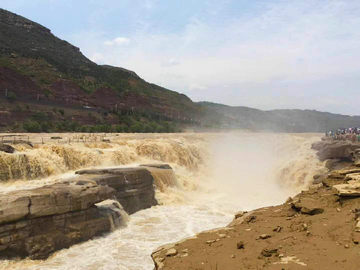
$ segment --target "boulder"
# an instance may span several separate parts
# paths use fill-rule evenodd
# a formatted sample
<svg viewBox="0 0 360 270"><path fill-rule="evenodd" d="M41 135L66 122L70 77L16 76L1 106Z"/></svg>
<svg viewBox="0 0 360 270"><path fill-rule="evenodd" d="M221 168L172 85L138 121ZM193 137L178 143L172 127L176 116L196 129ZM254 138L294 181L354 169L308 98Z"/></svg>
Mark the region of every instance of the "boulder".
<svg viewBox="0 0 360 270"><path fill-rule="evenodd" d="M317 155L321 161L324 161L328 159L340 158L341 159L347 159L352 160L353 158L353 151L359 148L360 148L360 145L357 143L353 143L349 141L337 141L330 143L326 143L320 147L319 152L318 150ZM314 147L319 148L319 145Z"/></svg>
<svg viewBox="0 0 360 270"><path fill-rule="evenodd" d="M292 202L291 204L292 208L298 211L303 214L312 215L320 214L324 212L324 209L320 206L318 201L316 199L308 198L301 198L303 199L298 199Z"/></svg>
<svg viewBox="0 0 360 270"><path fill-rule="evenodd" d="M322 181L326 179L328 176L328 174L317 174L313 176L313 180L312 184L314 184L314 185L322 183Z"/></svg>
<svg viewBox="0 0 360 270"><path fill-rule="evenodd" d="M355 180L351 180L353 181L350 181L346 184L333 185L333 189L336 193L338 195L342 197L360 197L360 181Z"/></svg>
<svg viewBox="0 0 360 270"><path fill-rule="evenodd" d="M76 174L82 175L77 181L90 180L95 182L101 186L108 186L115 189L116 191L115 195L117 199L128 214L132 214L140 210L152 207L158 203L155 198L154 179L149 170L145 167L137 167L135 168L122 168L100 169L94 169L77 171Z"/></svg>
<svg viewBox="0 0 360 270"><path fill-rule="evenodd" d="M12 147L12 146L5 144L0 144L0 152L10 153L14 153L15 152L15 148Z"/></svg>
<svg viewBox="0 0 360 270"><path fill-rule="evenodd" d="M176 249L172 248L170 249L166 252L166 256L169 257L176 256L178 253Z"/></svg>

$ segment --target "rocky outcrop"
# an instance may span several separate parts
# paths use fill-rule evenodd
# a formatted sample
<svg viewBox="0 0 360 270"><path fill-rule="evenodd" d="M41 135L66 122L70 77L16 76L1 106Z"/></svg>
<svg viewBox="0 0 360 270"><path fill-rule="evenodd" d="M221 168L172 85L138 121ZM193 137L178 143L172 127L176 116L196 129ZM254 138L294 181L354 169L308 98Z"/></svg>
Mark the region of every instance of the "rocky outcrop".
<svg viewBox="0 0 360 270"><path fill-rule="evenodd" d="M313 144L312 148L314 149L318 149L317 156L319 157L320 161L324 161L328 159L332 159L336 158L352 160L353 158L353 152L358 149L360 149L360 144L356 143L353 143L349 141L336 141L331 143L327 142L320 142L317 144Z"/></svg>
<svg viewBox="0 0 360 270"><path fill-rule="evenodd" d="M348 173L346 173L344 179L344 183L338 184L332 186L333 189L336 193L338 195L341 197L360 197L360 169L354 169L350 170L347 170ZM342 172L344 173L347 171L345 170Z"/></svg>
<svg viewBox="0 0 360 270"><path fill-rule="evenodd" d="M115 190L106 186L99 186L94 182L84 182L80 183L61 183L30 190L14 191L0 196L0 257L24 257L28 256L32 259L45 259L53 252L60 249L69 247L74 244L90 239L101 234L109 232L114 229L114 224L120 224L121 217L120 208L118 204L119 211L115 211L113 204L117 202L111 202L111 207L97 206L95 204L111 198L115 195Z"/></svg>
<svg viewBox="0 0 360 270"><path fill-rule="evenodd" d="M325 147L325 146L330 143L328 141L324 142L326 141L316 141L318 142L314 142L311 147L311 149L318 151Z"/></svg>
<svg viewBox="0 0 360 270"><path fill-rule="evenodd" d="M10 153L14 153L15 152L15 148L12 147L12 146L5 144L0 144L0 152Z"/></svg>
<svg viewBox="0 0 360 270"><path fill-rule="evenodd" d="M104 169L94 169L77 171L76 174L82 175L81 176L78 181L85 180L91 180L102 186L105 185L115 189L116 191L115 195L117 200L118 200L128 214L132 214L140 210L152 207L158 203L155 198L154 183L154 179L149 170L145 167L137 167L135 168L126 168Z"/></svg>
<svg viewBox="0 0 360 270"><path fill-rule="evenodd" d="M81 185L77 184L63 183L46 186L31 190L16 191L0 196L0 224L8 223L26 218L30 219L45 216L60 214L88 209L91 206L104 200L111 198L115 193L114 189L104 186L99 186L93 182L86 182Z"/></svg>

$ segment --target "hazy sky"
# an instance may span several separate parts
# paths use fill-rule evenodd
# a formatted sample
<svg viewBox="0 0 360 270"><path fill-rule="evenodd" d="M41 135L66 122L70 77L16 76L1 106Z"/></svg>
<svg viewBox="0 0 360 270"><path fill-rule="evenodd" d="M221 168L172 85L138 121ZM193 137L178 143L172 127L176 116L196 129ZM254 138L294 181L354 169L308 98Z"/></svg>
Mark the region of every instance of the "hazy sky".
<svg viewBox="0 0 360 270"><path fill-rule="evenodd" d="M360 0L265 0L90 0L0 0L0 6L37 22L51 29L54 34L79 47L87 57L99 64L108 64L133 70L144 79L170 89L184 93L195 101L207 100L232 105L239 105L265 109L291 108L312 109L354 115L360 113Z"/></svg>

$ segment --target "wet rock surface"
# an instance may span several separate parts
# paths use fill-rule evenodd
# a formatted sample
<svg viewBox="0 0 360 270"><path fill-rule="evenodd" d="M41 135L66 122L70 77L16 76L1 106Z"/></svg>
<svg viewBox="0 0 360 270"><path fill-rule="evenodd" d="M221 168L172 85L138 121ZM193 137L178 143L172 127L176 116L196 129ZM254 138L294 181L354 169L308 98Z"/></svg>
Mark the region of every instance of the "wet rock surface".
<svg viewBox="0 0 360 270"><path fill-rule="evenodd" d="M12 147L12 146L5 144L1 144L0 142L0 152L10 153L11 154L15 152L15 148Z"/></svg>
<svg viewBox="0 0 360 270"><path fill-rule="evenodd" d="M78 177L65 180L55 184L27 190L19 190L0 194L0 258L27 257L31 259L45 259L52 253L63 248L67 248L75 244L110 232L124 223L123 216L125 211L130 214L157 204L154 195L155 191L154 180L151 170L158 170L173 173L171 166L164 164L157 164L131 168L92 169L77 171ZM173 251L166 256L176 256Z"/></svg>
<svg viewBox="0 0 360 270"><path fill-rule="evenodd" d="M110 198L115 194L115 190L106 186L99 186L95 183L86 183L85 185L81 185L65 183L61 183L30 190L15 191L0 196L0 225L2 224L24 219L31 219L39 217L61 214L88 209L93 205L97 203Z"/></svg>
<svg viewBox="0 0 360 270"><path fill-rule="evenodd" d="M128 214L132 214L140 210L152 207L157 204L155 197L154 182L154 178L146 167L137 167L135 168L96 169L76 171L76 174L80 174L81 176L78 181L85 180L90 180L95 182L101 186L108 186L116 190L115 195L116 198L120 203Z"/></svg>
<svg viewBox="0 0 360 270"><path fill-rule="evenodd" d="M150 167L162 169L170 169L171 171L172 167L170 165L166 164L141 164L143 165L139 165L145 167Z"/></svg>
<svg viewBox="0 0 360 270"><path fill-rule="evenodd" d="M74 244L87 240L99 235L109 232L114 229L114 224L120 224L121 216L120 211L111 210L110 208L98 207L95 204L113 197L116 190L106 186L99 186L95 183L88 183L81 185L66 183L61 183L30 190L14 191L0 196L0 257L4 258L15 257L24 257L28 256L32 259L45 259L54 251L69 247Z"/></svg>

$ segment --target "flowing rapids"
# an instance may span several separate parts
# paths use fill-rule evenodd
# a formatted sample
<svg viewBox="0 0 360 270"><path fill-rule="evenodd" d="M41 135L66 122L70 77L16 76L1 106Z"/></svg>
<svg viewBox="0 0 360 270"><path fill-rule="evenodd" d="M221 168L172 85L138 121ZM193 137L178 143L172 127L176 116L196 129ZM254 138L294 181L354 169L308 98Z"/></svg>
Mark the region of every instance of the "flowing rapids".
<svg viewBox="0 0 360 270"><path fill-rule="evenodd" d="M315 154L310 148L312 142L319 140L320 134L283 134L233 133L231 134L179 134L157 135L129 135L107 136L108 142L99 142L90 136L86 142L77 141L79 135L61 134L62 140L53 142L41 135L34 136L29 140L43 142L45 144L37 144L32 148L26 145L16 145L17 152L13 154L0 153L0 178L3 182L0 186L0 192L5 193L13 190L36 187L74 176L75 169L90 167L131 166L146 163L168 163L173 167L175 175L155 169L151 171L155 179L157 201L161 205L140 211L129 217L123 214L126 225L107 235L57 252L45 261L0 261L0 269L154 269L150 254L154 249L164 244L177 241L202 231L227 225L232 219L235 212L269 205L282 203L288 197L308 187L312 180L312 176L323 169L323 164L317 161Z"/></svg>

